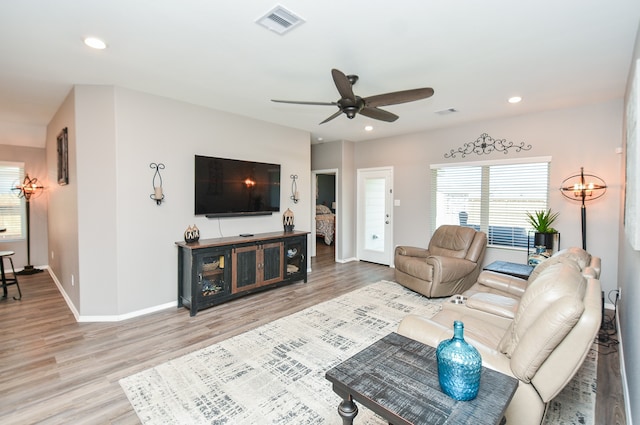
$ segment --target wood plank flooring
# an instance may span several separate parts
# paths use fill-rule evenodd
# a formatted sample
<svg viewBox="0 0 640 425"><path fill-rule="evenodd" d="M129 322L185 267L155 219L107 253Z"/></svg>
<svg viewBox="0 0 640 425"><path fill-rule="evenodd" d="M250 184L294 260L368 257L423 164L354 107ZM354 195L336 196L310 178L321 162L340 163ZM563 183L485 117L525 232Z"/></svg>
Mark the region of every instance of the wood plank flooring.
<svg viewBox="0 0 640 425"><path fill-rule="evenodd" d="M393 270L387 267L364 262L341 264L333 262L333 248L320 243L307 284L299 283L256 294L199 312L195 317L190 317L186 309L170 309L117 323L77 323L47 272L19 278L24 298L20 302L11 298L16 292L15 286L9 287L9 298L0 302L0 419L3 424L140 424L137 417L118 383L119 379L220 341L321 302L382 279L393 280ZM601 424L625 424L616 353L600 357L599 372L598 399L597 415Z"/></svg>

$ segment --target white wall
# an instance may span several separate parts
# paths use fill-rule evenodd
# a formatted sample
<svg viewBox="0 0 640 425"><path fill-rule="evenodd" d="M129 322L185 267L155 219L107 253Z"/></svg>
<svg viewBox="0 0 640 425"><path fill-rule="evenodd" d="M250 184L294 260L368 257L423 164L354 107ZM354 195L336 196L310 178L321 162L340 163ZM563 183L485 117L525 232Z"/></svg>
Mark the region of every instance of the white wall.
<svg viewBox="0 0 640 425"><path fill-rule="evenodd" d="M75 284L75 279L79 278L78 237L78 204L77 200L78 186L78 169L76 162L75 91L72 90L62 104L48 125L46 133L46 153L49 185L47 191L49 209L47 213L48 227L49 267L73 305L77 308L80 304L80 295L79 286ZM68 185L61 186L57 184L57 137L65 126L68 130L68 141L69 181ZM93 164L97 163L99 158L93 158ZM74 282L72 286L72 275Z"/></svg>
<svg viewBox="0 0 640 425"><path fill-rule="evenodd" d="M310 142L309 133L117 87L91 86L76 86L74 93L76 127L77 207L78 251L59 254L78 258L80 300L72 298L82 320L111 320L177 303L177 249L174 242L182 240L184 229L195 223L200 229L202 239L224 236L282 230L282 216L277 213L270 216L212 219L193 216L193 163L195 154L278 163L282 165L281 209L291 208L295 215L296 230L310 231L312 195L305 189L310 187ZM153 171L149 166L152 162L165 164L163 175L165 201L159 206L151 200ZM290 174L297 174L302 199L297 205L289 200ZM63 222L66 207L56 201L49 221L55 226ZM55 125L72 125L73 117L61 111ZM65 235L49 233L54 246L60 246ZM58 280L67 281L62 267L57 266L62 276ZM72 168L70 185L75 181ZM48 137L47 145L56 142ZM66 292L70 285L63 283ZM68 109L70 102L62 106ZM63 259L61 263L73 263Z"/></svg>
<svg viewBox="0 0 640 425"><path fill-rule="evenodd" d="M620 325L619 331L621 340L621 355L623 378L627 410L627 424L633 424L632 418L640 419L640 364L637 360L640 356L640 336L638 332L638 324L640 320L640 310L637 305L640 301L640 252L633 249L627 238L624 227L624 194L620 200L620 212L618 216L620 241L619 284L622 290L618 313ZM632 78L636 71L637 62L640 58L640 25L639 27L627 86L625 108L629 98ZM630 190L640 190L638 182L626 182L624 168L621 172L623 188L628 183ZM632 123L627 123L625 118L625 128ZM626 158L626 150L623 159L623 165ZM633 123L638 129L638 122Z"/></svg>
<svg viewBox="0 0 640 425"><path fill-rule="evenodd" d="M617 100L576 108L548 111L510 118L481 122L439 130L358 143L355 149L355 168L394 166L394 198L401 201L399 206L394 208L394 241L396 245L427 246L431 233L430 164L544 156L552 156L550 179L550 207L561 214L555 226L561 233L561 247L581 246L580 204L565 199L558 189L565 178L580 171L580 167L603 178L609 187L604 197L587 205L587 249L594 255L601 256L603 263L602 283L605 293L617 287L618 215L621 190L619 179L622 156L615 150L621 146L622 100ZM484 132L495 138L532 145L531 150L518 152L512 149L508 154L470 155L465 158L445 158L444 154L476 139ZM500 259L526 263L526 252L501 249L489 249L484 263Z"/></svg>

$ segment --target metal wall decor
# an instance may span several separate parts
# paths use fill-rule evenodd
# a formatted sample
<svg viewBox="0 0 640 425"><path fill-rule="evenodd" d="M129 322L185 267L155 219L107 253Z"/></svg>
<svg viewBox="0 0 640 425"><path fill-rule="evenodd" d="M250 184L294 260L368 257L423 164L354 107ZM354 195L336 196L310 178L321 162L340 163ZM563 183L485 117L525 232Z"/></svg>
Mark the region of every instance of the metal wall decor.
<svg viewBox="0 0 640 425"><path fill-rule="evenodd" d="M164 199L163 188L163 184L162 177L159 170L163 170L166 166L162 163L150 163L150 169L156 169L152 180L152 185L154 189L154 193L150 195L150 198L155 201L157 205L161 205L161 204Z"/></svg>
<svg viewBox="0 0 640 425"><path fill-rule="evenodd" d="M293 174L289 177L292 179L291 194L290 199L294 201L293 202L297 204L300 198L299 197L299 191L298 193L297 183L298 175Z"/></svg>
<svg viewBox="0 0 640 425"><path fill-rule="evenodd" d="M461 154L462 158L473 153L478 155L489 154L495 151L504 153L506 155L510 148L514 148L517 153L523 150L528 151L533 147L529 144L527 145L523 142L516 144L505 139L494 139L486 133L482 133L475 141L466 143L461 147L456 150L453 149L448 153L443 154L445 158L455 158L457 154Z"/></svg>

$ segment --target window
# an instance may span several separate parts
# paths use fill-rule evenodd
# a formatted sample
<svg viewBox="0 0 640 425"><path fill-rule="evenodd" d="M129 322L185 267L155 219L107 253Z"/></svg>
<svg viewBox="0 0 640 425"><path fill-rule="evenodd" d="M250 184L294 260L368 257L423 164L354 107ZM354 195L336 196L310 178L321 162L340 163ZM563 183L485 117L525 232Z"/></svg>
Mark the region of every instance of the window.
<svg viewBox="0 0 640 425"><path fill-rule="evenodd" d="M432 165L432 214L435 218L432 222L433 230L444 224L458 224L472 227L487 233L489 245L508 247L527 248L529 226L526 213L547 208L548 203L549 169L550 158L531 158L521 161L493 161L456 164L446 164Z"/></svg>
<svg viewBox="0 0 640 425"><path fill-rule="evenodd" d="M7 228L5 232L0 233L0 239L8 240L13 239L21 239L25 237L24 229L25 217L24 199L17 197L18 193L13 188L19 183L21 183L24 177L24 163L5 162L0 161L0 227Z"/></svg>

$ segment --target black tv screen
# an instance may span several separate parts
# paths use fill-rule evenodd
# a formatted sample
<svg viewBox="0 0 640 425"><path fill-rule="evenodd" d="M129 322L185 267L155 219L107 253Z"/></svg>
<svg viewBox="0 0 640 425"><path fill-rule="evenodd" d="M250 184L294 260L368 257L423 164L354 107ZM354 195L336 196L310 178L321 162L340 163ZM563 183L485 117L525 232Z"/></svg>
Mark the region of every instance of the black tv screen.
<svg viewBox="0 0 640 425"><path fill-rule="evenodd" d="M195 215L206 215L212 217L244 215L265 215L280 210L280 165L231 159L201 156L195 155Z"/></svg>

